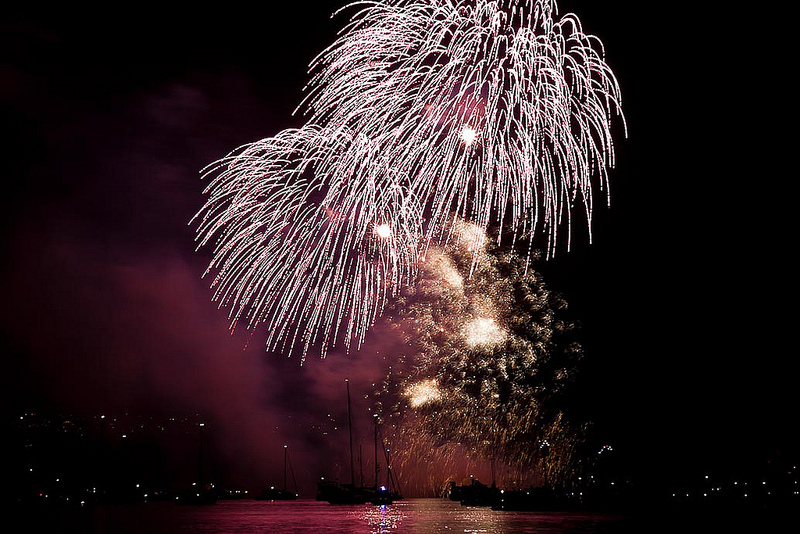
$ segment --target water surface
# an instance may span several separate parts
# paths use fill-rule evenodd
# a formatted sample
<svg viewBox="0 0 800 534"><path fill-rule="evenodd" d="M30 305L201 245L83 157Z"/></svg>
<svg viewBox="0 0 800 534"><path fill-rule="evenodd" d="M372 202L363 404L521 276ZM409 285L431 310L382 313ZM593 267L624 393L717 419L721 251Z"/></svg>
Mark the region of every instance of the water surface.
<svg viewBox="0 0 800 534"><path fill-rule="evenodd" d="M274 502L264 501L221 501L211 506L177 506L171 503L156 503L144 505L108 507L91 510L88 519L93 532L107 534L146 534L159 533L214 534L319 533L342 534L424 534L447 533L526 534L568 534L598 533L613 534L628 532L628 523L623 517L604 514L547 512L519 512L497 511L481 507L462 507L459 503L438 499L407 499L388 506L363 505L337 506L311 500Z"/></svg>

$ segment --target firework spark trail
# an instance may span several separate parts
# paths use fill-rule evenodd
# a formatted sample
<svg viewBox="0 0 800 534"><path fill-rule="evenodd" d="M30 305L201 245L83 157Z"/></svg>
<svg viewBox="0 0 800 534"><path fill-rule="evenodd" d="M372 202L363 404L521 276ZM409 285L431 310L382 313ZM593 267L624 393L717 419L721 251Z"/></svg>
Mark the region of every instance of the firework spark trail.
<svg viewBox="0 0 800 534"><path fill-rule="evenodd" d="M231 305L232 327L243 319L250 328L265 321L269 328L268 347L290 349L300 340L305 354L311 345L320 340L323 351L336 340L338 327L346 321L347 332L341 337L348 341L354 337L360 341L384 304L388 289L409 281L414 275L414 262L405 256L415 247L405 241L410 237L394 231L378 221L388 220L386 213L413 214L415 203L407 207L397 206L405 201L400 195L387 196L381 201L365 194L362 203L337 202L325 195L325 165L352 139L339 131L335 135L318 128L306 127L282 132L276 136L240 148L206 170L214 178L207 189L209 197L205 207L196 217L199 222L200 246L214 244L214 256L207 272L214 271L214 297L223 306Z"/></svg>
<svg viewBox="0 0 800 534"><path fill-rule="evenodd" d="M561 317L567 304L547 289L538 273L526 268L524 258L514 253L489 252L486 244L477 250L482 262L469 278L475 233L481 230L475 225L455 220L452 230L454 237L445 247L432 248L420 272L421 282L387 318L404 334L410 349L391 367L376 397L383 418L395 428L396 465L406 474L423 456L453 469L455 460L465 453L474 460L495 460L503 464L509 477L519 483L519 473L526 472L537 483L559 484L566 482L575 466L573 455L581 440L581 429L562 418L558 396L570 382L583 352L573 338L575 326ZM429 481L416 481L418 488L430 490Z"/></svg>
<svg viewBox="0 0 800 534"><path fill-rule="evenodd" d="M343 35L312 63L312 78L306 103L311 122L351 128L354 135L369 138L379 147L377 165L364 169L376 183L386 180L384 165L398 176L413 177L408 187L430 212L425 235L431 240L441 236L453 211L486 230L494 217L497 225L522 232L541 230L547 234L550 253L556 248L559 225L570 225L572 205L583 205L588 222L592 214L592 182L596 173L601 188L607 190L607 171L615 162L610 119L616 114L622 121L620 90L598 39L583 33L577 16L567 14L557 22L553 18L555 3L549 0L526 3L512 0L438 1L395 1L371 3L353 16Z"/></svg>
<svg viewBox="0 0 800 534"><path fill-rule="evenodd" d="M310 347L319 344L323 354L340 340L360 344L392 294L416 281L418 261L432 245L449 240L453 213L476 224L482 234L492 223L514 238L530 233L546 235L549 255L557 248L559 226L570 228L573 207L581 205L591 228L593 180L607 193L608 170L615 163L611 124L614 115L623 123L619 86L605 61L601 41L584 33L574 14L555 20L555 1L479 0L389 0L350 4L359 7L337 40L312 63L308 95L301 107L308 113L308 125L245 146L208 168L208 200L196 217L199 246L213 246L214 255L207 272L213 272L214 298L230 309L232 327L243 321L249 329L264 321L269 331L268 348L291 351L299 344L304 358ZM472 260L474 271L480 259L475 251Z"/></svg>

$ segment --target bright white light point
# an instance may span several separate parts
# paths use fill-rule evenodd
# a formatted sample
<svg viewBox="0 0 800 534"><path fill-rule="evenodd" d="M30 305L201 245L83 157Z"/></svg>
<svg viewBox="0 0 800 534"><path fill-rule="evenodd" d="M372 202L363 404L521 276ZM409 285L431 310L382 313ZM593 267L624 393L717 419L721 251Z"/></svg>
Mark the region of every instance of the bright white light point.
<svg viewBox="0 0 800 534"><path fill-rule="evenodd" d="M412 385L405 391L405 395L410 399L409 402L412 408L416 408L428 403L436 401L440 399L441 395L435 379L428 379Z"/></svg>
<svg viewBox="0 0 800 534"><path fill-rule="evenodd" d="M376 225L374 231L377 236L385 239L391 237L391 227L387 224L380 224Z"/></svg>
<svg viewBox="0 0 800 534"><path fill-rule="evenodd" d="M476 130L468 126L464 126L461 132L461 138L467 146L471 145L475 140L477 136Z"/></svg>
<svg viewBox="0 0 800 534"><path fill-rule="evenodd" d="M506 334L504 330L498 326L492 318L476 318L465 325L462 331L467 345L471 347L482 346L491 346L499 344L506 338Z"/></svg>

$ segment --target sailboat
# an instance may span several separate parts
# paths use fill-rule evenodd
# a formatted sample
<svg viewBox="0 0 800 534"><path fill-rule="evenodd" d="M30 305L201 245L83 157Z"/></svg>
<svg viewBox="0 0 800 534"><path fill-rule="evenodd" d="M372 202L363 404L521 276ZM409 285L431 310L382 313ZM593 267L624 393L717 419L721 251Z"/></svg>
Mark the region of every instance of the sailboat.
<svg viewBox="0 0 800 534"><path fill-rule="evenodd" d="M288 457L288 446L284 444L284 473L283 488L279 489L272 486L263 490L261 494L254 499L259 500L296 500L298 496L296 481L294 481L294 491L292 492L288 491L287 486L287 470L289 466ZM292 476L294 480L294 474L292 470Z"/></svg>
<svg viewBox="0 0 800 534"><path fill-rule="evenodd" d="M215 504L218 499L218 494L214 484L205 482L204 469L205 427L204 423L199 423L200 435L200 442L198 460L198 483L193 483L191 488L183 491L175 496L175 503L182 505L204 505Z"/></svg>
<svg viewBox="0 0 800 534"><path fill-rule="evenodd" d="M353 446L352 422L349 380L345 380L347 389L348 419L349 438L350 448L350 484L342 484L337 481L321 481L318 485L316 501L326 501L332 504L364 504L370 501L374 496L374 492L373 488L355 485L354 478Z"/></svg>
<svg viewBox="0 0 800 534"><path fill-rule="evenodd" d="M380 441L386 462L387 468L387 485L379 485L379 471L378 456L377 452L378 448L378 419L377 414L374 417L374 424L375 478L375 484L373 498L369 501L373 504L378 505L392 504L396 500L404 499L399 491L399 487L395 479L391 470L391 464L389 456L389 451L385 446L382 435Z"/></svg>

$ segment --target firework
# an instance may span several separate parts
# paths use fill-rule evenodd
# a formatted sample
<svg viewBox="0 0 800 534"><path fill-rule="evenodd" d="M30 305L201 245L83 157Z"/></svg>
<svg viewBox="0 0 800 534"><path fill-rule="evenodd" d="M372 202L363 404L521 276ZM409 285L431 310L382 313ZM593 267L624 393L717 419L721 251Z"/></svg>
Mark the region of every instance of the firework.
<svg viewBox="0 0 800 534"><path fill-rule="evenodd" d="M442 393L437 387L436 380L432 379L428 379L410 385L404 393L409 400L409 403L412 408L417 408L430 403L434 403L440 400Z"/></svg>
<svg viewBox="0 0 800 534"><path fill-rule="evenodd" d="M421 281L401 306L395 306L388 318L405 336L410 349L394 363L376 396L383 418L394 425L397 455L396 463L403 473L413 473L422 457L434 465L448 465L451 474L463 457L503 464L507 485L520 484L523 478L529 483L557 485L566 482L575 466L574 454L581 441L581 428L566 421L561 412L559 396L572 379L583 352L575 337L576 325L564 318L566 303L546 287L539 274L525 267L525 259L514 252L489 251L486 244L477 250L481 260L477 268L472 267L474 237L479 227L457 220L449 230L455 236L445 247L432 247L420 273ZM444 481L417 481L417 491L431 491L432 486L441 486ZM454 270L462 274L461 283L453 284Z"/></svg>
<svg viewBox="0 0 800 534"><path fill-rule="evenodd" d="M610 119L622 116L620 91L613 73L605 61L602 44L596 37L584 34L577 16L569 14L556 21L554 0L482 0L460 1L445 0L368 2L351 19L342 36L312 63L313 76L305 106L311 122L349 128L354 136L370 139L371 165L364 168L358 182L392 184L399 179L407 179L409 191L425 205L429 217L425 231L429 240L442 236L453 211L486 230L491 222L519 233L541 231L547 235L550 253L558 242L558 227L570 224L572 207L580 205L591 222L593 181L607 191L607 171L615 162ZM349 181L352 177L339 173L339 180Z"/></svg>
<svg viewBox="0 0 800 534"><path fill-rule="evenodd" d="M346 330L342 336L348 344L353 337L360 342L384 305L389 290L413 279L415 264L409 256L415 249L413 237L403 233L400 224L406 217L415 216L415 204L396 194L378 198L365 192L361 202L341 202L326 193L325 170L330 159L353 140L342 132L332 132L313 127L283 131L276 136L240 148L206 170L213 179L207 189L208 201L196 218L198 222L199 246L214 246L214 255L207 272L213 272L214 297L222 306L231 306L231 327L244 320L249 328L265 321L269 330L268 347L290 351L300 342L304 356L312 344L320 344L323 352L337 339L339 327L344 324Z"/></svg>
<svg viewBox="0 0 800 534"><path fill-rule="evenodd" d="M611 119L618 116L624 128L619 88L598 39L583 33L578 18L569 14L557 20L554 0L481 0L390 0L350 4L360 6L336 41L312 62L308 94L301 107L308 116L307 125L243 147L208 168L207 202L198 215L198 245L214 247L208 272L213 274L214 298L230 309L231 324L268 325L268 348L289 351L300 345L304 357L311 346L320 345L323 354L339 340L360 344L392 294L417 281L419 262L431 247L452 239L453 216L472 222L476 230L471 239L471 265L467 278L479 267L481 242L491 224L515 241L520 235L545 235L549 255L559 243L558 228L566 226L569 237L573 209L582 209L591 226L593 187L608 191L608 170L615 163ZM474 323L464 331L478 345L502 343L504 330L491 326L491 312L475 305Z"/></svg>

